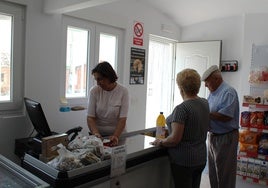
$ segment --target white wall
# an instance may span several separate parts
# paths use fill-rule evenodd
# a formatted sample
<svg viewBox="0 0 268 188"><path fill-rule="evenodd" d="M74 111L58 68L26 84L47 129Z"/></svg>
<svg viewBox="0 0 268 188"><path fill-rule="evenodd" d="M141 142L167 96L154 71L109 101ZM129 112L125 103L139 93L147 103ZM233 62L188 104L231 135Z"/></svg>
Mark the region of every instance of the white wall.
<svg viewBox="0 0 268 188"><path fill-rule="evenodd" d="M247 75L249 75L251 62L252 46L252 44L259 45L268 45L268 34L267 36L268 30L268 25L266 24L268 20L268 14L252 14L248 15L245 15L244 33L244 37L243 42L244 40L243 49L243 62L247 65L244 70L246 71L242 72ZM249 93L249 86L247 80L243 79L244 75L241 75L241 79L242 91L245 92ZM265 64L268 65L268 63Z"/></svg>
<svg viewBox="0 0 268 188"><path fill-rule="evenodd" d="M86 123L86 111L80 111L64 113L59 112L60 86L60 78L62 58L61 23L63 17L59 14L47 14L43 13L42 0L9 0L12 2L16 2L27 6L26 20L25 77L25 96L38 101L41 103L51 129L58 132L63 132L78 125L83 127L83 133L87 135L88 129ZM130 60L130 49L133 45L132 44L133 30L132 29L134 21L139 21L144 23L144 46L140 47L146 49L146 57L148 54L148 37L150 33L174 39L179 39L179 28L164 16L143 4L135 1L123 2L96 8L91 8L91 10L83 13L83 17L92 21L98 22L111 25L125 29L125 47L123 75L119 75L123 82L129 89L131 97L131 101L128 122L129 131L134 130L144 129L145 123L145 115L146 85L131 86L128 84L129 80ZM32 130L32 127L28 119L23 116L8 118L0 118L0 148L1 154L16 162L20 162L14 154L14 148L15 138L21 138L29 136ZM161 23L169 24L174 29L174 33L165 33L161 31Z"/></svg>
<svg viewBox="0 0 268 188"><path fill-rule="evenodd" d="M240 99L240 104L242 101L242 97L249 94L249 88L248 77L250 70L251 60L251 56L252 44L261 45L268 44L268 34L267 36L268 28L267 24L268 18L268 14L247 14L247 15L225 18L219 19L197 24L182 28L181 41L191 41L214 40L222 40L222 60L238 60L239 64L239 68L237 72L222 72L224 80L237 89L238 94Z"/></svg>
<svg viewBox="0 0 268 188"><path fill-rule="evenodd" d="M31 131L33 130L30 124L28 119L26 119L24 114L20 114L16 116L8 116L0 115L0 150L1 154L15 162L19 162L19 158L14 155L14 147L16 138L24 138L30 135ZM31 52L33 48L39 48L38 43L34 46L30 46L29 42L30 42L35 38L34 35L38 35L38 33L32 33L27 31L31 31L34 26L32 22L36 15L38 17L37 13L42 11L41 1L25 0L11 0L11 2L21 3L19 4L27 5L27 9L26 18L27 19L26 32L25 60L26 68L33 56L37 56L39 55ZM25 90L27 90L26 88L30 83L25 82ZM35 76L37 77L31 79L34 80L39 77ZM33 63L37 63L36 59ZM30 72L26 72L27 75ZM39 73L35 74L38 75Z"/></svg>
<svg viewBox="0 0 268 188"><path fill-rule="evenodd" d="M68 13L71 15L82 18L122 28L125 30L125 58L124 64L127 66L124 66L124 80L123 84L128 87L130 94L130 103L129 116L127 122L128 130L130 131L144 129L145 125L146 99L146 83L143 85L129 85L130 55L130 48L134 45L132 44L133 36L133 25L134 21L138 21L144 23L144 46L134 46L134 47L146 49L146 64L148 59L148 46L149 34L157 35L173 39L178 40L180 35L180 31L178 27L170 20L153 9L152 9L146 4L141 3L141 1L119 1L117 2L99 7L84 10L78 12ZM169 25L173 33L165 32L161 30L161 24ZM147 64L144 70L147 71ZM145 74L146 79L147 74Z"/></svg>
<svg viewBox="0 0 268 188"><path fill-rule="evenodd" d="M144 23L145 30L144 37L144 45L142 48L146 49L146 60L148 60L148 41L149 33L183 41L223 40L222 60L230 60L234 59L239 61L239 70L236 72L229 72L223 73L226 81L237 88L240 97L249 92L249 86L247 80L251 56L251 47L252 43L259 44L268 44L268 28L267 24L268 18L268 14L249 15L220 19L194 25L183 28L181 38L180 37L180 29L167 18L140 1L122 1L113 4L91 9L90 11L83 12L81 16L92 21L100 22L125 29L125 36L124 75L118 75L124 78L123 82L129 89L131 97L131 102L128 121L129 130L144 129L145 117L146 84L142 85L128 85L129 79L130 49L133 46L132 41L133 33L132 29L134 21L139 21ZM26 29L26 37L25 78L25 96L35 99L41 102L50 126L54 131L63 132L74 126L79 125L84 127L84 132L87 132L85 111L62 113L58 112L60 93L60 64L62 60L61 29L61 15L51 15L43 13L42 4L41 0L12 0L12 1L28 5L26 18L27 22ZM15 138L27 137L30 134L32 127L24 116L19 117L5 118L0 118L0 150L3 155L14 161L19 161L14 154L14 142ZM161 30L161 24L165 24L170 25L174 33L166 33ZM71 13L77 16L77 13Z"/></svg>
<svg viewBox="0 0 268 188"><path fill-rule="evenodd" d="M223 72L223 76L226 81L236 88L240 88L240 82L239 84L240 77L242 70L242 54L243 28L243 17L234 17L226 18L198 24L182 28L182 34L181 41L192 41L215 40L222 40L222 55L221 60L238 60L239 64L239 68L237 72Z"/></svg>

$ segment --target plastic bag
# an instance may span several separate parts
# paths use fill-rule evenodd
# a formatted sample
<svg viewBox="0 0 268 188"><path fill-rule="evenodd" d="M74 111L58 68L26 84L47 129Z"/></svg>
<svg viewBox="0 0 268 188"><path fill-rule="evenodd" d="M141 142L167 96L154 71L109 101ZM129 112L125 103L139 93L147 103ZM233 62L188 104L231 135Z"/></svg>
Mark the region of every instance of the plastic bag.
<svg viewBox="0 0 268 188"><path fill-rule="evenodd" d="M49 165L61 171L68 171L73 169L78 168L82 166L82 164L78 158L71 152L66 149L62 144L60 144L56 146L60 148L56 151L59 153L59 156L58 156L52 160L47 163Z"/></svg>
<svg viewBox="0 0 268 188"><path fill-rule="evenodd" d="M250 70L249 81L251 83L259 83L268 81L268 67L266 66L262 66L260 67L255 69L251 71Z"/></svg>
<svg viewBox="0 0 268 188"><path fill-rule="evenodd" d="M84 166L88 165L101 162L101 159L92 152L89 150L85 150L85 152L80 153L78 157L83 165L86 165Z"/></svg>
<svg viewBox="0 0 268 188"><path fill-rule="evenodd" d="M68 145L68 149L73 150L75 149L82 148L83 144L83 142L82 137L83 137L81 133L79 133L74 140L71 141Z"/></svg>

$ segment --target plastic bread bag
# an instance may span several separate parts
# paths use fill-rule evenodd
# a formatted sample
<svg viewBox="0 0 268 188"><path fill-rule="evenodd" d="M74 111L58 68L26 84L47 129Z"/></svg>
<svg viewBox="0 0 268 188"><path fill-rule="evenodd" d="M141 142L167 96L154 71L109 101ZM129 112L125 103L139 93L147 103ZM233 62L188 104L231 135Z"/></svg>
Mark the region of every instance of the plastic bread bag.
<svg viewBox="0 0 268 188"><path fill-rule="evenodd" d="M66 147L61 144L57 145L58 149L59 148L57 151L59 155L55 158L47 163L49 165L57 169L57 170L64 171L68 171L77 168L81 167L82 165L80 162L80 161L73 153L66 149Z"/></svg>
<svg viewBox="0 0 268 188"><path fill-rule="evenodd" d="M94 154L98 156L99 157L103 155L103 143L101 139L93 135L85 137L83 137L83 144L82 148L92 148L93 146L94 150Z"/></svg>
<svg viewBox="0 0 268 188"><path fill-rule="evenodd" d="M101 159L98 157L92 152L88 150L88 151L85 152L78 156L78 159L79 157L81 163L86 166L87 165L88 165L101 162Z"/></svg>
<svg viewBox="0 0 268 188"><path fill-rule="evenodd" d="M85 136L82 138L83 144L83 148L85 148L95 146L99 146L103 145L102 142L103 141L99 138L93 135L89 135L91 136Z"/></svg>
<svg viewBox="0 0 268 188"><path fill-rule="evenodd" d="M252 83L257 83L268 81L268 67L266 66L260 66L260 67L253 69L255 70L250 71L249 78L249 82Z"/></svg>
<svg viewBox="0 0 268 188"><path fill-rule="evenodd" d="M253 70L251 70L249 76L248 81L251 83L258 83L263 80L262 77L262 72L260 68L256 68Z"/></svg>
<svg viewBox="0 0 268 188"><path fill-rule="evenodd" d="M71 150L78 149L83 147L83 142L82 137L83 137L81 133L79 133L77 137L68 144L68 149Z"/></svg>
<svg viewBox="0 0 268 188"><path fill-rule="evenodd" d="M104 147L103 154L101 157L102 160L107 160L111 159L112 148L110 147Z"/></svg>
<svg viewBox="0 0 268 188"><path fill-rule="evenodd" d="M84 154L88 152L90 152L94 153L95 152L95 148L80 148L82 149L78 149L72 150L72 152L73 154L78 157L79 156Z"/></svg>

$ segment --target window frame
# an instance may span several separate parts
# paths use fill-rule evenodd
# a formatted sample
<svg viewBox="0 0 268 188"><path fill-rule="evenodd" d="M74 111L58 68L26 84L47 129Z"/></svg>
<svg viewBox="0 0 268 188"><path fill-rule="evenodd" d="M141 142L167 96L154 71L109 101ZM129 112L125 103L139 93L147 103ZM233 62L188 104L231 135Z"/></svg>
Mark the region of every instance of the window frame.
<svg viewBox="0 0 268 188"><path fill-rule="evenodd" d="M89 50L91 31L90 29L86 29L79 27L79 28L74 26L68 25L66 31L67 33L69 32L70 27L71 28L73 29L77 29L81 31L85 31L87 34L87 41L84 41L86 45L87 48L86 51L83 51L83 53L85 52L86 65L86 73L88 73L88 67L87 69L89 62L88 60L89 56ZM65 92L64 93L65 97L70 99L77 98L86 98L87 94L88 87L86 84L86 87L85 96L71 96L67 97L66 95L66 91L67 89L65 84L65 91L64 89ZM67 52L66 51L66 55L65 70L65 76L67 75L66 70L67 57ZM66 47L65 47L67 51L67 41L66 43ZM76 55L74 54L68 54L69 55ZM83 44L79 43L80 46ZM66 77L65 79L65 83L66 83ZM65 36L67 37L68 34L67 35ZM82 52L81 50L80 52ZM83 68L82 70L84 70ZM89 75L85 75L87 76ZM86 78L87 81L87 77ZM67 40L68 42L68 39ZM81 56L81 53L80 54Z"/></svg>
<svg viewBox="0 0 268 188"><path fill-rule="evenodd" d="M123 75L124 73L123 55L121 54L124 54L123 51L124 50L123 45L123 41L124 31L121 29L110 26L105 25L101 24L97 24L96 27L96 47L97 53L95 54L98 54L96 57L96 61L94 62L98 62L99 55L99 50L100 35L101 33L105 34L112 35L116 36L117 40L117 50L115 60L115 71L116 71L118 75ZM123 80L123 76L119 76L119 80L122 84Z"/></svg>
<svg viewBox="0 0 268 188"><path fill-rule="evenodd" d="M87 74L87 83L86 96L82 97L66 98L65 93L66 91L65 85L66 81L66 63L67 43L67 31L69 26L84 29L89 31L88 40L88 46L87 69L87 73L89 73L89 71L92 67L90 62L93 62L95 57L94 58L94 53L91 53L91 49L95 49L95 43L90 41L92 41L92 35L95 35L95 30L94 26L90 24L86 21L75 18L68 16L63 16L62 19L62 42L63 40L62 49L62 57L63 61L61 70L60 89L60 97L62 97L67 99L69 104L72 105L82 105L87 103L87 98L88 92L90 85L89 83L91 82L89 78L90 76L91 75Z"/></svg>
<svg viewBox="0 0 268 188"><path fill-rule="evenodd" d="M62 60L60 84L60 97L65 98L65 94L66 64L66 60L67 30L68 26L89 30L90 30L88 51L87 78L87 86L86 97L66 98L69 105L78 105L85 106L88 102L88 96L89 90L94 84L95 86L95 81L91 75L91 70L96 66L99 61L99 51L100 33L103 33L116 36L117 40L117 51L116 58L115 62L118 75L123 75L124 66L123 61L123 56L120 54L123 54L123 30L110 26L105 25L98 23L92 22L88 20L81 19L66 15L63 15L62 20L62 34L63 32L62 39L63 42L62 47ZM123 78L123 76L120 77ZM124 80L119 80L122 81Z"/></svg>
<svg viewBox="0 0 268 188"><path fill-rule="evenodd" d="M0 2L0 13L8 15L13 16L12 26L12 39L11 56L12 60L11 71L11 80L12 80L10 89L11 97L10 101L0 101L0 114L6 114L21 113L23 110L23 106L24 84L24 76L25 54L25 50L24 52L25 46L25 6L7 2Z"/></svg>

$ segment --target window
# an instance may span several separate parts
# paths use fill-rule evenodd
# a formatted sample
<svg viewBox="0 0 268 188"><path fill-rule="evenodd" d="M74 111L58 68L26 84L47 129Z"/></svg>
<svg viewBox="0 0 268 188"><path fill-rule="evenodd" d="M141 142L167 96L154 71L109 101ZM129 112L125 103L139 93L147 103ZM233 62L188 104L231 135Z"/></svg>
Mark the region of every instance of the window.
<svg viewBox="0 0 268 188"><path fill-rule="evenodd" d="M67 44L66 67L66 86L65 95L67 98L82 97L86 97L87 85L87 73L88 51L88 40L89 40L88 36L90 36L88 30L68 26L67 31Z"/></svg>
<svg viewBox="0 0 268 188"><path fill-rule="evenodd" d="M11 88L10 84L11 78L10 80L11 74L11 38L12 20L12 16L1 15L0 24L1 29L0 38L2 42L0 44L0 48L1 48L0 52L1 58L1 91L0 89L1 97L1 101L10 101L11 97L11 91L10 93Z"/></svg>
<svg viewBox="0 0 268 188"><path fill-rule="evenodd" d="M123 35L122 30L83 20L67 16L63 16L63 27L64 35L63 33L64 49L65 49L64 54L65 54L62 78L64 78L61 83L66 83L61 85L61 93L63 97L67 98L70 104L86 104L87 102L88 92L89 88L95 84L93 77L91 75L91 71L94 66L101 61L108 61L113 67L117 71L124 70L118 62L120 59L119 54L121 54L121 50L118 49L124 49L118 44L122 44L122 37Z"/></svg>
<svg viewBox="0 0 268 188"><path fill-rule="evenodd" d="M108 34L104 33L100 33L99 57L99 61L108 61L116 71L116 66L117 44L117 39L115 35Z"/></svg>
<svg viewBox="0 0 268 188"><path fill-rule="evenodd" d="M96 47L94 47L100 51L96 52L97 55L98 53L97 60L98 62L103 61L107 61L110 63L117 73L119 77L119 82L123 83L123 76L119 76L124 74L123 51L124 50L123 43L123 30L118 28L112 27L106 25L100 24L96 24L95 30L96 32L96 43L95 41Z"/></svg>
<svg viewBox="0 0 268 188"><path fill-rule="evenodd" d="M17 111L22 109L23 87L23 77L24 55L23 51L24 31L24 7L14 4L6 2L0 2L0 51L0 71L1 75L0 86L0 111Z"/></svg>
<svg viewBox="0 0 268 188"><path fill-rule="evenodd" d="M175 54L175 42L170 40L161 38L154 36L150 36L149 47L148 70L147 89L146 112L146 128L155 127L155 122L158 115L161 110L165 116L169 115L172 111L173 107L173 98L174 74Z"/></svg>

